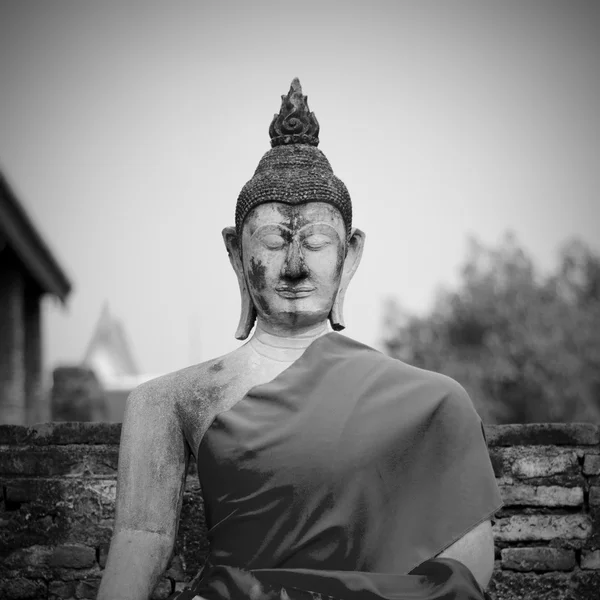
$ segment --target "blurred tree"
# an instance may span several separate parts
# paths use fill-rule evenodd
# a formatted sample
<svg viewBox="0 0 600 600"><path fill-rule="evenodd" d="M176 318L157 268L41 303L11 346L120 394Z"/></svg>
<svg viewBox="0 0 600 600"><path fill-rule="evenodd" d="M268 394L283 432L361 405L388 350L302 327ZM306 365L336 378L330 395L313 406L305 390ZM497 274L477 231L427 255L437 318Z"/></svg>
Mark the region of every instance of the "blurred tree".
<svg viewBox="0 0 600 600"><path fill-rule="evenodd" d="M564 244L559 253L559 264L555 272L540 278L531 259L519 245L514 235L509 232L498 247L485 247L474 238L470 239L468 256L462 268L460 285L456 291L439 290L432 313L423 318L407 314L391 299L385 308L384 329L384 346L389 354L416 366L441 372L459 381L469 393L480 415L486 422L497 423L600 421L600 257L581 241L575 239Z"/></svg>

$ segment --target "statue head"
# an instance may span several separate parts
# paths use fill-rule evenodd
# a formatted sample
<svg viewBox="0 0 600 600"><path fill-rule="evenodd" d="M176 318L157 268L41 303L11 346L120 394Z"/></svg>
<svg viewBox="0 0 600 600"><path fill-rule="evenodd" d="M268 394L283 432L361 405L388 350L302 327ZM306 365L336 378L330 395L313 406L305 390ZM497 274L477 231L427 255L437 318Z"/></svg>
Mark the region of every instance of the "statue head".
<svg viewBox="0 0 600 600"><path fill-rule="evenodd" d="M344 328L343 302L346 289L360 261L365 237L362 231L352 227L352 205L346 186L335 176L327 158L318 148L319 125L314 114L309 109L298 79L294 79L287 95L283 96L280 112L275 115L269 129L272 149L262 157L252 179L246 183L238 197L235 215L235 226L222 230L231 263L237 275L242 301L241 315L235 338L246 339L257 318L272 331L303 331L329 320L333 329L338 331Z"/></svg>

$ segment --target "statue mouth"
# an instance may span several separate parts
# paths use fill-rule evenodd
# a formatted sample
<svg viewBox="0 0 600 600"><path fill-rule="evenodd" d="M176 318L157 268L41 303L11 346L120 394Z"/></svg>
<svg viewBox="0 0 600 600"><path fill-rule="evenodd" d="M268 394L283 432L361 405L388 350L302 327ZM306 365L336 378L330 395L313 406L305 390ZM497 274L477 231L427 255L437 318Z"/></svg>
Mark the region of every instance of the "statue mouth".
<svg viewBox="0 0 600 600"><path fill-rule="evenodd" d="M290 299L303 298L311 294L316 288L309 286L280 286L276 288L276 292L281 296L285 298Z"/></svg>

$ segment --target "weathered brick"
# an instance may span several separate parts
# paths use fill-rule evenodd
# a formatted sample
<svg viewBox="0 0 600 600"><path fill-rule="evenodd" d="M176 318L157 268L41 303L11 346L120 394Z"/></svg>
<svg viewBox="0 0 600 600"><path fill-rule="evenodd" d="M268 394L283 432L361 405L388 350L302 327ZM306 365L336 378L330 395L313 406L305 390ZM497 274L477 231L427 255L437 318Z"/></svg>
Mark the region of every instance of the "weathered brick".
<svg viewBox="0 0 600 600"><path fill-rule="evenodd" d="M0 583L0 597L4 600L27 600L32 599L45 598L47 594L47 586L45 582L40 580L35 580L24 578L11 578Z"/></svg>
<svg viewBox="0 0 600 600"><path fill-rule="evenodd" d="M100 583L100 579L90 579L88 580L79 581L76 586L76 598L81 599L95 599L97 595Z"/></svg>
<svg viewBox="0 0 600 600"><path fill-rule="evenodd" d="M591 570L600 570L600 550L596 550L591 552L583 552L581 559L581 568Z"/></svg>
<svg viewBox="0 0 600 600"><path fill-rule="evenodd" d="M516 542L521 541L548 541L556 538L567 539L586 539L592 534L592 524L591 519L588 515L576 514L574 515L516 515L506 518L497 519L493 526L494 538L498 541Z"/></svg>
<svg viewBox="0 0 600 600"><path fill-rule="evenodd" d="M512 466L511 470L514 475L522 479L530 479L540 477L545 477L558 474L578 473L579 467L577 457L574 452L557 454L556 456L526 456L516 459Z"/></svg>
<svg viewBox="0 0 600 600"><path fill-rule="evenodd" d="M55 567L79 569L92 567L96 562L96 556L95 549L90 547L78 544L67 544L56 547L49 561L50 566Z"/></svg>
<svg viewBox="0 0 600 600"><path fill-rule="evenodd" d="M506 506L544 506L548 507L567 506L579 506L583 504L584 496L583 488L579 487L543 486L515 485L500 486L501 496Z"/></svg>
<svg viewBox="0 0 600 600"><path fill-rule="evenodd" d="M583 472L586 475L596 475L600 474L600 455L596 454L586 454L584 459Z"/></svg>
<svg viewBox="0 0 600 600"><path fill-rule="evenodd" d="M172 591L172 585L169 579L161 579L151 595L151 600L165 600L171 595Z"/></svg>
<svg viewBox="0 0 600 600"><path fill-rule="evenodd" d="M501 551L502 565L503 569L510 569L520 571L564 571L571 570L576 566L575 552L572 550L542 547L522 547L520 548L506 548Z"/></svg>
<svg viewBox="0 0 600 600"><path fill-rule="evenodd" d="M595 445L600 443L600 427L593 424L583 423L534 423L530 424L485 425L486 438L489 446L550 445Z"/></svg>
<svg viewBox="0 0 600 600"><path fill-rule="evenodd" d="M106 542L99 545L98 560L100 568L104 569L106 565L106 560L107 560L110 543Z"/></svg>
<svg viewBox="0 0 600 600"><path fill-rule="evenodd" d="M13 445L31 444L36 445L57 445L78 444L89 445L120 444L121 423L90 422L49 422L34 425L30 427L15 425L0 425L0 444Z"/></svg>
<svg viewBox="0 0 600 600"><path fill-rule="evenodd" d="M45 447L27 446L15 446L6 451L0 453L0 475L7 476L21 476L25 475L41 477L46 477L62 475L69 476L99 476L116 475L118 459L118 446L98 446L49 446Z"/></svg>
<svg viewBox="0 0 600 600"><path fill-rule="evenodd" d="M598 600L598 589L600 589L600 572L588 571L577 571L566 573L551 572L545 573L527 573L508 570L495 572L487 590L491 597L498 600Z"/></svg>
<svg viewBox="0 0 600 600"><path fill-rule="evenodd" d="M53 554L55 549L49 546L34 545L29 547L19 549L13 552L6 557L3 562L4 566L10 569L29 567L47 567L49 563L50 558ZM28 575L34 575L33 570L30 569ZM39 573L44 573L43 568Z"/></svg>
<svg viewBox="0 0 600 600"><path fill-rule="evenodd" d="M592 506L600 506L600 486L592 486L591 488L590 486L589 499L589 504Z"/></svg>
<svg viewBox="0 0 600 600"><path fill-rule="evenodd" d="M60 599L74 598L76 592L77 582L73 581L68 582L60 581L53 581L49 583L48 593Z"/></svg>

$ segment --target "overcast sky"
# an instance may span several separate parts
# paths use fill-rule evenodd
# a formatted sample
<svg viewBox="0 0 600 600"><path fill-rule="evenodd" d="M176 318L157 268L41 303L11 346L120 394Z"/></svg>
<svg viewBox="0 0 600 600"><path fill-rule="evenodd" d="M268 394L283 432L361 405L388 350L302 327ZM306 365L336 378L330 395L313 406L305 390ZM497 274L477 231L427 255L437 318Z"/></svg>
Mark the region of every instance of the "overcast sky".
<svg viewBox="0 0 600 600"><path fill-rule="evenodd" d="M386 297L395 297L409 311L422 312L431 306L436 286L455 284L469 233L488 244L497 244L505 231L512 229L543 270L554 266L559 244L575 234L600 252L600 2L567 1L311 2L159 2L15 0L0 3L0 165L18 196L75 286L66 308L52 302L44 305L45 366L81 360L104 300L123 321L139 366L146 372L162 373L225 353L240 344L234 339L239 301L236 280L222 244L221 228L233 224L236 197L269 147L268 126L294 76L298 76L321 125L320 146L352 195L356 225L368 234L364 257L346 298L347 335L376 346L381 334L381 306Z"/></svg>

